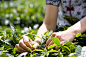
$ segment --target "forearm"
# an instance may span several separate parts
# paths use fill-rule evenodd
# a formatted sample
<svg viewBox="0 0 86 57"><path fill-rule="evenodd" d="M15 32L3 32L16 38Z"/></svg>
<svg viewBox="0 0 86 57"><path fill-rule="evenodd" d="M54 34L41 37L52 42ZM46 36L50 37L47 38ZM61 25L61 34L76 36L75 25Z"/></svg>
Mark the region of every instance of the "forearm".
<svg viewBox="0 0 86 57"><path fill-rule="evenodd" d="M44 34L47 30L51 30L55 31L56 30L56 26L58 13L58 7L53 5L48 5L47 3L46 8L46 12L45 17L43 23L40 27L37 33L37 36L38 34L41 38L42 34ZM35 40L35 41L39 43L41 40L41 39L36 37Z"/></svg>
<svg viewBox="0 0 86 57"><path fill-rule="evenodd" d="M56 26L54 27L50 27L53 25L42 24L39 29L37 33L38 36L40 36L40 38L36 37L35 40L36 42L40 43L41 39L43 34L48 30L50 31L51 30L55 31L56 30Z"/></svg>
<svg viewBox="0 0 86 57"><path fill-rule="evenodd" d="M67 30L72 31L76 34L79 33L82 33L86 31L86 17L84 17L84 18L72 26Z"/></svg>

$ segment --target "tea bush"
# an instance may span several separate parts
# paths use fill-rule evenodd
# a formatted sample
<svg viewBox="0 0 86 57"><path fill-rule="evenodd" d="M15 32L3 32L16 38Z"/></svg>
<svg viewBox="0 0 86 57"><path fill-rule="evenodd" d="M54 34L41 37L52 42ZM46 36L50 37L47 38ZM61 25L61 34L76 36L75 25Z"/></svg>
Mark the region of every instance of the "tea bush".
<svg viewBox="0 0 86 57"><path fill-rule="evenodd" d="M32 28L30 26L28 29L24 28L23 29L18 26L14 27L11 23L10 25L10 29L9 27L0 27L0 57L80 57L84 56L85 57L86 53L85 55L86 49L85 51L86 48L84 40L85 42L86 40L85 41L86 35L84 34L78 33L76 36L76 37L73 42L64 42L63 45L60 45L60 43L59 39L55 37L51 38L51 39L55 44L50 46L46 49L45 50L46 44L46 42L47 40L53 32L52 30L50 31L45 32L42 36L41 43L41 45L37 47L39 48L34 50L32 48L31 50L28 46L27 48L31 51L29 52L19 53L15 50L17 50L17 48L15 48L15 44L18 44L20 39L22 39L23 35L25 35L29 37L33 40L36 39L33 37L39 37L40 38L37 34L36 36L37 30L30 29ZM58 46L58 51L53 48L56 46ZM34 43L31 43L31 45L34 45ZM84 43L82 46L82 41ZM30 43L29 41L28 43Z"/></svg>
<svg viewBox="0 0 86 57"><path fill-rule="evenodd" d="M40 26L43 21L45 13L45 7L46 9L45 4L45 0L15 0L11 1L13 0L9 1L3 1L5 0L1 1L0 2L0 25L3 26L4 25L8 25L9 27L10 22L14 24L15 25L20 25L22 27L28 26L27 27L31 26L33 28L34 25L37 24Z"/></svg>
<svg viewBox="0 0 86 57"><path fill-rule="evenodd" d="M86 33L80 34L82 33L78 33L75 38L73 42L64 42L63 45L60 45L60 43L59 39L54 37L50 39L56 44L50 46L46 49L45 50L46 44L46 42L47 40L53 32L52 30L50 31L45 32L42 36L41 43L41 45L37 47L39 48L34 50L32 48L31 50L28 46L28 49L30 49L30 52L19 53L15 50L17 50L17 48L15 48L15 44L18 44L20 39L22 39L23 35L25 35L29 37L33 40L34 40L36 36L37 37L41 38L37 35L36 34L38 29L37 29L41 24L43 21L43 20L45 13L45 1L43 0L16 0L6 1L2 0L1 2L0 0L0 57L84 57L86 56L85 52L86 54L86 45L85 47L86 43L85 44L86 40ZM71 24L70 19L75 19L74 23L75 22L79 19L73 17L67 16L66 15L65 19L69 20L69 21ZM58 29L61 31L65 30L68 28L65 26L60 26L62 27ZM56 49L53 47L58 46L58 50L54 50ZM33 45L34 45L34 43L30 44ZM30 26L32 27L29 27Z"/></svg>

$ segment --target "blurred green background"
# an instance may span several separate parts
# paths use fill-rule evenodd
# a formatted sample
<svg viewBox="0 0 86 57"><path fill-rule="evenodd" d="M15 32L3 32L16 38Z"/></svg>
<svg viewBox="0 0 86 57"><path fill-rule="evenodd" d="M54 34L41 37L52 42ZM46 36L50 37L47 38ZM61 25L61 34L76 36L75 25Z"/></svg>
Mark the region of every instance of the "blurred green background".
<svg viewBox="0 0 86 57"><path fill-rule="evenodd" d="M16 26L25 27L29 27L29 26L33 28L34 29L38 28L42 23L44 18L46 6L45 0L0 0L0 26L9 26L10 24L11 23L15 25Z"/></svg>

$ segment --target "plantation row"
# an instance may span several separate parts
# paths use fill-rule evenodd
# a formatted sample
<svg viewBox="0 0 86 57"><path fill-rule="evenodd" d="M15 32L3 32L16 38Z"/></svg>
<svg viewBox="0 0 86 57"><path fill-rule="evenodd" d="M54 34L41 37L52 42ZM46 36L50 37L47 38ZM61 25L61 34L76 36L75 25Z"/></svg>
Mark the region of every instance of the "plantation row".
<svg viewBox="0 0 86 57"><path fill-rule="evenodd" d="M45 1L43 0L34 0L36 1L32 0L24 0L26 1L22 0L17 0L11 1L13 0L9 1L3 1L5 0L1 1L0 2L0 26L4 26L5 25L9 26L10 22L14 24L15 25L20 25L22 27L26 27L27 25L27 27L31 26L33 28L34 25L37 24L39 25L37 26L41 25L41 24L43 21L44 16L45 12L45 7L46 9L45 5Z"/></svg>
<svg viewBox="0 0 86 57"><path fill-rule="evenodd" d="M30 37L33 41L35 36L36 37L41 38L37 35L36 34L37 30L30 29L32 28L30 26L29 29L28 28L26 32L26 28L21 29L19 26L14 27L11 23L10 25L10 29L9 27L0 27L0 57L6 57L4 56L9 57L23 57L21 56L26 57L80 57L84 56L85 57L86 56L85 51L86 53L86 45L85 47L86 43L85 44L86 39L85 41L86 35L84 34L78 33L76 36L76 37L72 43L70 42L64 42L63 46L62 44L61 46L60 43L59 39L55 37L51 38L51 39L55 44L50 46L46 49L45 50L46 44L46 42L47 40L53 32L52 30L50 31L45 32L44 35L42 35L41 45L37 47L39 48L34 50L33 50L28 47L27 48L31 51L29 52L20 53L16 52L17 48L15 48L15 44L18 44L20 39L22 39L23 35L25 35L29 37ZM58 51L53 48L56 46L58 46ZM34 43L27 42L30 43L33 47ZM23 31L25 32L22 32Z"/></svg>

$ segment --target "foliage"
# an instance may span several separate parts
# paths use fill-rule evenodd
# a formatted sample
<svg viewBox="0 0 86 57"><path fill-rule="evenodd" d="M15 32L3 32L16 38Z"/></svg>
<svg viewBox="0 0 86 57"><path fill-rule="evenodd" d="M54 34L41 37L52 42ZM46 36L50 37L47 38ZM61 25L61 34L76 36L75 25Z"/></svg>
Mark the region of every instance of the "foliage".
<svg viewBox="0 0 86 57"><path fill-rule="evenodd" d="M72 25L79 21L81 19L75 18L77 17L65 16L64 19L65 19Z"/></svg>
<svg viewBox="0 0 86 57"><path fill-rule="evenodd" d="M35 39L35 37L41 38L37 35L36 36L37 30L38 29L36 29L39 23L40 25L41 23L43 20L43 19L45 12L45 1L43 0L20 0L8 1L4 1L4 0L0 2L0 27L1 25L0 30L0 57L84 57L86 56L85 51L86 53L86 48L85 44L86 46L85 40L86 42L86 36L83 32L83 34L79 33L76 35L76 37L73 42L64 42L63 45L60 45L60 43L59 39L55 37L51 38L51 39L55 44L52 45L48 47L46 47L46 42L47 40L53 32L52 30L50 31L45 32L42 36L41 43L41 45L37 47L39 48L34 50L32 49L28 48L30 47L27 48L31 51L30 52L18 53L17 50L16 52L17 48L15 48L15 44L18 44L20 39L22 39L23 35L25 35L29 37L33 40ZM76 23L79 19L78 19L74 17L66 16L65 19L67 19L72 25L72 23ZM60 29L58 30L61 31L66 30L67 28L67 27L62 25ZM58 50L55 50L55 47L58 46ZM34 43L27 42L30 43L32 45L34 45ZM35 29L30 29L32 28L31 27L34 28ZM72 22L69 21L73 20L72 21ZM10 28L8 27L9 25L10 27ZM3 26L6 25L8 26ZM23 27L25 28L20 28ZM30 27L28 26L32 26ZM10 24L11 23L13 24ZM14 25L16 26L13 26Z"/></svg>
<svg viewBox="0 0 86 57"><path fill-rule="evenodd" d="M25 26L29 27L30 26L35 29L34 26L36 24L38 24L38 26L41 25L41 24L43 21L45 13L45 1L43 0L18 0L10 1L6 1L2 0L4 1L0 1L0 26L8 25L9 27L10 23L10 22L14 24L15 25L20 25L22 27L27 27Z"/></svg>
<svg viewBox="0 0 86 57"><path fill-rule="evenodd" d="M73 57L86 56L81 54L85 54L83 53L86 52L86 50L82 50L86 48L84 45L84 47L77 44L76 43L77 41L80 42L79 40L82 40L85 36L86 39L86 35L85 34L81 34L82 33L77 34L75 39L78 39L76 41L72 42L64 42L63 46L62 44L61 46L60 43L59 39L55 37L51 38L51 39L55 44L50 46L46 48L45 49L46 45L46 42L47 40L53 32L54 31L48 31L43 34L45 35L42 35L41 45L37 47L39 48L34 50L29 48L29 50L32 52L28 52L20 53L16 52L17 48L15 48L15 44L17 44L18 43L21 38L22 40L23 35L27 35L29 37L33 40L34 40L34 37L38 37L40 36L36 35L37 30L34 30L30 28L29 29L27 32L22 32L23 28L22 30L21 28L17 26L16 28L16 30L12 24L11 23L10 28L4 27L0 27L0 57L5 57L3 56L12 57L23 57L21 56L26 57L68 57L68 56L72 57L75 56ZM58 50L55 50L54 46L55 47L58 46ZM35 44L30 44L33 45ZM82 36L84 35L84 37ZM80 38L81 37L83 38Z"/></svg>

